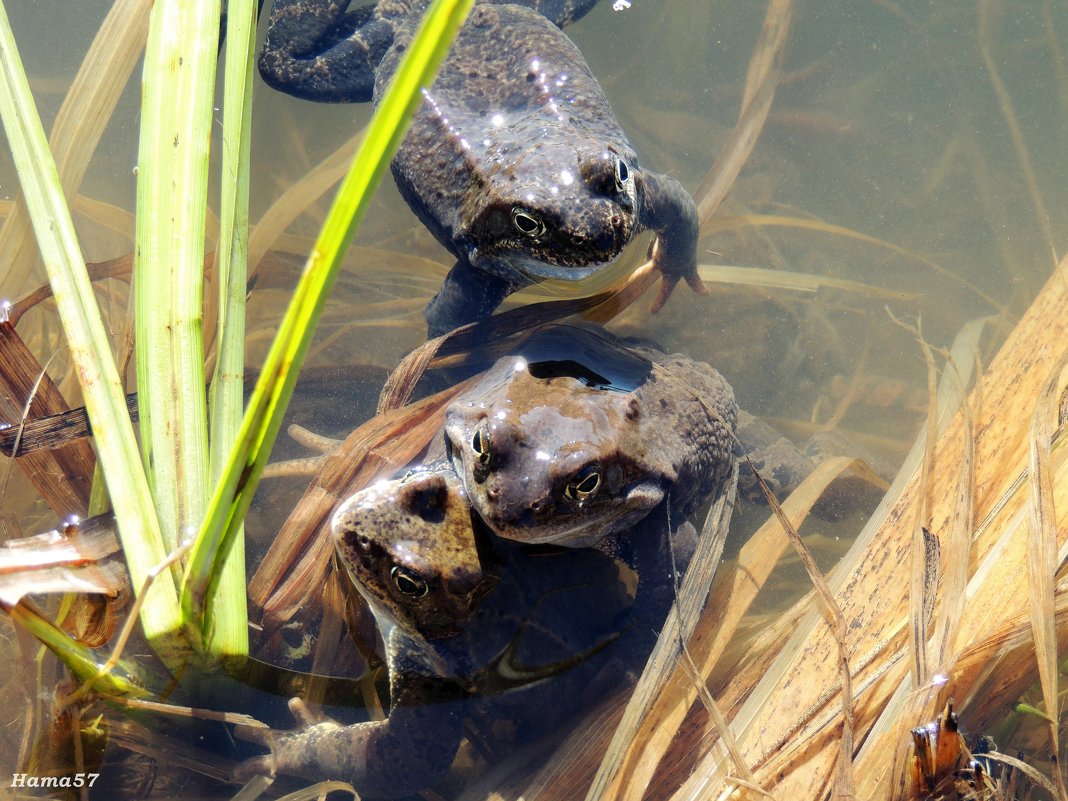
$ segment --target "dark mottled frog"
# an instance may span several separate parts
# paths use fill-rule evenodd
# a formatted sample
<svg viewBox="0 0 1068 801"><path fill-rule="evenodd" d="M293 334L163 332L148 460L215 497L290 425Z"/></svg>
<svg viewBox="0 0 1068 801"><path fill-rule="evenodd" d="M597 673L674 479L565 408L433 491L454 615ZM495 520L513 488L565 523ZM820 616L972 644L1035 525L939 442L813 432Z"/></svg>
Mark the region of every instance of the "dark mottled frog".
<svg viewBox="0 0 1068 801"><path fill-rule="evenodd" d="M276 737L271 754L243 765L242 776L271 769L312 779L349 779L362 797L399 797L434 785L450 767L461 739L463 721L472 718L484 722L506 720L528 736L542 735L589 697L591 687L608 690L619 651L620 634L627 631L633 600L622 583L619 563L597 551L529 546L494 538L471 512L458 477L444 464L374 485L348 499L333 516L332 529L339 560L373 612L382 635L390 677L390 710L386 720L344 726L328 722Z"/></svg>
<svg viewBox="0 0 1068 801"><path fill-rule="evenodd" d="M535 333L518 355L501 358L474 387L456 398L447 410L444 428L449 456L463 480L472 505L498 535L520 541L586 546L629 527L667 499L673 517L680 522L722 482L732 467L737 409L732 389L715 369L680 355L666 356L647 348L633 348L603 332L561 325Z"/></svg>
<svg viewBox="0 0 1068 801"><path fill-rule="evenodd" d="M585 14L597 0L526 0L513 4L477 3L460 33L432 88L428 91L391 166L400 191L420 219L458 260L425 312L431 336L489 315L509 293L543 278L581 279L613 260L640 230L654 230L660 239L654 255L663 280L654 308L660 308L681 278L699 293L707 292L696 270L697 214L692 198L675 179L643 169L580 52L559 27ZM274 0L259 70L269 85L298 96L318 101L358 101L381 97L417 27L426 0L385 0L346 14L346 3L335 0Z"/></svg>

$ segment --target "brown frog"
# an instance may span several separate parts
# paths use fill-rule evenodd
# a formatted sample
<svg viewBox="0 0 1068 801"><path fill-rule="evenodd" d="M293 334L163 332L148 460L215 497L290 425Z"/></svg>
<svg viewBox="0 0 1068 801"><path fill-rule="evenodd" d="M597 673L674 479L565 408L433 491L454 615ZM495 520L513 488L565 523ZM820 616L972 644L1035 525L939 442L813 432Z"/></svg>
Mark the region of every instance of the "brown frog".
<svg viewBox="0 0 1068 801"><path fill-rule="evenodd" d="M680 522L722 482L732 466L737 409L732 389L715 369L678 354L667 356L648 348L628 345L601 331L558 325L534 334L518 355L501 358L474 387L456 398L447 410L444 429L448 454L468 493L471 504L497 535L524 542L587 547L629 527L667 500L671 516Z"/></svg>
<svg viewBox="0 0 1068 801"><path fill-rule="evenodd" d="M400 193L433 235L458 260L425 312L431 337L489 315L507 295L530 283L548 278L579 280L603 268L642 230L655 230L660 241L653 258L664 277L655 307L661 306L681 279L702 295L708 293L697 272L698 217L693 199L676 180L643 167L579 50L559 28L585 14L597 0L486 0L476 3L433 84L428 90L391 165ZM379 101L410 43L429 0L385 0L351 11L340 0L273 0L268 33L259 64L264 80L282 91L318 101Z"/></svg>
<svg viewBox="0 0 1068 801"><path fill-rule="evenodd" d="M607 669L619 656L620 634L628 631L633 601L621 579L620 564L599 551L523 545L493 537L471 511L459 479L445 463L374 485L350 498L335 513L331 525L338 558L373 613L382 636L390 680L390 708L386 720L343 726L329 721L275 737L271 755L245 763L239 776L271 770L313 779L334 778L350 781L362 797L400 797L434 785L446 773L459 747L464 720L509 720L528 736L540 735L588 698L591 686L608 689L604 676L622 673Z"/></svg>

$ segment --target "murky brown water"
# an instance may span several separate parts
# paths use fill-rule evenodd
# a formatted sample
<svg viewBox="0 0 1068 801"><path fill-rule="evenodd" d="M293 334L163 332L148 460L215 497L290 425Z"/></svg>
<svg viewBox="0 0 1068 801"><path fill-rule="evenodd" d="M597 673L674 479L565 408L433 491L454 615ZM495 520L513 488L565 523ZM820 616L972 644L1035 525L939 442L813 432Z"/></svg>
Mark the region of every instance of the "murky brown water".
<svg viewBox="0 0 1068 801"><path fill-rule="evenodd" d="M1060 57L1068 24L1068 8L1054 2L828 2L798 4L782 67L783 78L761 139L698 251L702 264L763 268L854 282L854 287L805 292L719 282L708 299L680 289L663 312L651 317L643 299L613 326L714 364L730 379L744 408L768 417L798 441L829 421L890 464L900 460L924 419L927 371L914 336L891 320L921 321L928 342L947 347L965 322L982 315L996 316L982 347L987 359L1045 280L1068 237L1068 68ZM646 165L698 187L738 117L746 67L766 10L763 3L634 0L631 8L615 12L607 0L568 32L582 49ZM412 257L436 261L444 272L450 261L387 182L357 238L357 249L324 320L313 367L340 370L359 364L387 370L422 340L421 308L437 287ZM256 85L251 218L258 219L279 196L367 122L369 107L312 105ZM7 5L47 128L109 3L41 0ZM130 86L81 186L82 195L130 211L134 206L138 89ZM132 216L114 230L84 214L75 217L88 261L121 256L132 248ZM367 412L378 387L368 379L358 413L347 399L334 408L296 404L292 417L310 428L341 430ZM266 331L281 308L292 273L264 268L268 279L251 294L250 327ZM329 200L314 202L272 246L299 255L306 253ZM836 524L812 522L806 530L829 565L861 523L849 518ZM4 500L4 513L23 515L29 531L46 518L16 476ZM21 738L19 711L0 719L0 787ZM27 318L27 335L46 358L60 341L48 313ZM0 150L0 200L11 199L18 183L8 153ZM739 541L765 518L764 510L740 508L732 535ZM0 265L0 296L16 299L37 285L41 274L19 287L4 280ZM788 565L779 583L784 596L807 588ZM112 326L119 331L124 290L114 285ZM254 334L249 347L253 362L266 348L266 334ZM68 362L60 351L52 372L60 375Z"/></svg>

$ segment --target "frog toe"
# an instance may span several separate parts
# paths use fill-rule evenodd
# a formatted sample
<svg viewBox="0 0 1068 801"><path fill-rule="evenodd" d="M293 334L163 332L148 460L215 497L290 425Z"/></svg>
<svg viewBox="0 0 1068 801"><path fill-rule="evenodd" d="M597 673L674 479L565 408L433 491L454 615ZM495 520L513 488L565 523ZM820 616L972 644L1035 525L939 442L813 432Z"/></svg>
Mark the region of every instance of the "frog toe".
<svg viewBox="0 0 1068 801"><path fill-rule="evenodd" d="M695 270L684 274L675 274L663 273L658 293L649 310L654 313L659 312L667 302L680 280L683 279L697 295L707 295L711 292Z"/></svg>
<svg viewBox="0 0 1068 801"><path fill-rule="evenodd" d="M243 784L259 776L266 776L273 777L276 771L272 755L266 755L248 759L238 764L231 773L231 782Z"/></svg>

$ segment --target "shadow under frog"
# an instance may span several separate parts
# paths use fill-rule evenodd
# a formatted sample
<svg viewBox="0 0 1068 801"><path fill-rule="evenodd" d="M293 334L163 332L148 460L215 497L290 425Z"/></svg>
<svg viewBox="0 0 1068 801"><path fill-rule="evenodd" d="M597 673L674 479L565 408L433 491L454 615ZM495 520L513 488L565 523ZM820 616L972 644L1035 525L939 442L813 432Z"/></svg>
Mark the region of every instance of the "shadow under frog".
<svg viewBox="0 0 1068 801"><path fill-rule="evenodd" d="M425 312L431 337L490 315L505 297L525 285L548 278L578 281L615 259L631 239L646 228L658 234L654 260L664 279L654 309L660 308L681 278L702 295L707 292L696 271L698 220L693 199L677 181L643 168L581 53L559 28L585 14L597 0L525 0L507 3L477 2L425 97L391 165L398 187L413 211L457 262ZM424 0L383 0L349 13L339 0L274 0L259 67L263 78L275 88L313 101L379 101L409 44L427 4Z"/></svg>
<svg viewBox="0 0 1068 801"><path fill-rule="evenodd" d="M362 797L400 797L434 785L448 770L459 748L464 720L510 721L527 737L545 733L598 691L613 686L606 677L621 676L618 647L634 603L621 579L619 564L599 551L527 546L492 537L472 514L459 478L443 464L374 485L350 498L334 513L332 531L339 561L374 614L383 641L390 678L390 709L386 720L343 726L328 721L275 737L271 756L251 760L239 771L242 777L270 770L317 779L349 779Z"/></svg>

